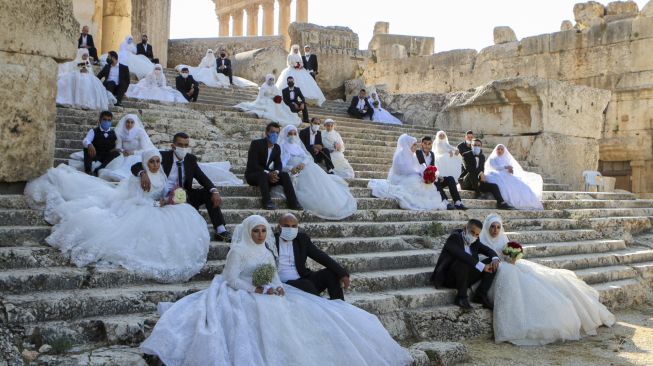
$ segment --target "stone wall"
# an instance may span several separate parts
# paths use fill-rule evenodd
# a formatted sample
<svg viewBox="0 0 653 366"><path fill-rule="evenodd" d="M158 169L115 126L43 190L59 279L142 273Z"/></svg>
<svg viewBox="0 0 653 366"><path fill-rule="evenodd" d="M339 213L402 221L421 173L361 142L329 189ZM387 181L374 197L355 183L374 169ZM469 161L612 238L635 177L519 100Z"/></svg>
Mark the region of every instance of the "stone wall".
<svg viewBox="0 0 653 366"><path fill-rule="evenodd" d="M171 0L132 0L132 22L131 33L137 43L139 42L142 34L148 34L148 42L152 45L155 57L158 58L162 65L166 65L168 56L168 42L170 34L170 22Z"/></svg>
<svg viewBox="0 0 653 366"><path fill-rule="evenodd" d="M263 83L267 74L273 74L277 78L286 65L287 52L283 48L276 46L248 51L236 54L232 63L234 74L259 84Z"/></svg>
<svg viewBox="0 0 653 366"><path fill-rule="evenodd" d="M15 182L23 182L38 176L53 165L55 129L55 114L56 73L57 63L73 59L76 53L76 42L80 26L73 16L72 2L68 0L53 0L45 2L18 2L11 0L0 0L0 54L0 136L0 148L3 152L0 161L0 185Z"/></svg>
<svg viewBox="0 0 653 366"><path fill-rule="evenodd" d="M434 37L426 37L405 35L385 34L375 34L368 45L368 49L377 60L382 60L393 59L397 57L393 57L396 53L393 49L399 48L405 50L405 56L408 57L429 55L434 52Z"/></svg>
<svg viewBox="0 0 653 366"><path fill-rule="evenodd" d="M271 47L275 46L284 49L284 40L282 36L267 36L263 37L228 37L206 38L172 39L168 41L168 56L167 67L174 67L180 64L185 64L194 66L198 65L206 53L207 49L211 48L217 51L220 47L224 47L232 58L235 54L252 50Z"/></svg>
<svg viewBox="0 0 653 366"><path fill-rule="evenodd" d="M98 49L98 55L101 54L102 34L103 6L103 0L72 0L73 4L73 11L75 19L79 22L81 26L87 25L89 28L89 33L93 36L95 44Z"/></svg>

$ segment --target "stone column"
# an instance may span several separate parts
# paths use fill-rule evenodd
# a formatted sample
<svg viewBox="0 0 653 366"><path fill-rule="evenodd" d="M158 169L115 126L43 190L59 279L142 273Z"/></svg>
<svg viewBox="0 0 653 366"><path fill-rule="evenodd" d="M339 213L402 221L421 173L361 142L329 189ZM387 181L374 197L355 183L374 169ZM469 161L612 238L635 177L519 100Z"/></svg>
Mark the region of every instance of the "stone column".
<svg viewBox="0 0 653 366"><path fill-rule="evenodd" d="M131 22L132 4L131 0L104 0L103 7L103 20L102 25L103 29L102 40L102 52L107 52L113 50L117 52L119 48L120 43L122 43L127 35L131 34L132 25Z"/></svg>
<svg viewBox="0 0 653 366"><path fill-rule="evenodd" d="M246 8L247 14L247 36L258 36L258 21L259 5L255 4L250 6Z"/></svg>
<svg viewBox="0 0 653 366"><path fill-rule="evenodd" d="M296 22L300 23L304 23L308 22L308 0L296 0Z"/></svg>
<svg viewBox="0 0 653 366"><path fill-rule="evenodd" d="M290 48L289 47L290 38L288 34L288 28L290 23L291 17L291 13L290 4L291 0L278 0L279 6L279 19L278 34L284 37L285 41L286 48Z"/></svg>
<svg viewBox="0 0 653 366"><path fill-rule="evenodd" d="M219 36L222 37L228 37L230 34L230 14L220 14L222 15L218 15L219 25Z"/></svg>
<svg viewBox="0 0 653 366"><path fill-rule="evenodd" d="M243 34L243 11L244 10L240 9L232 13L233 21L233 26L232 35L233 37L242 36Z"/></svg>
<svg viewBox="0 0 653 366"><path fill-rule="evenodd" d="M271 1L266 1L262 3L263 13L263 36L270 36L274 35L274 0L269 0Z"/></svg>
<svg viewBox="0 0 653 366"><path fill-rule="evenodd" d="M0 34L6 35L0 38L0 140L0 150L2 154L0 161L0 193L22 193L22 187L24 182L38 177L53 165L55 141L55 127L56 111L55 100L57 88L57 63L69 61L75 57L80 25L74 18L72 2L68 0L28 1L0 0Z"/></svg>
<svg viewBox="0 0 653 366"><path fill-rule="evenodd" d="M142 34L148 34L149 42L153 48L154 53L154 57L159 59L160 63L165 67L167 65L168 43L170 31L170 22L171 0L132 0L132 17L131 33L134 37L136 42L139 42Z"/></svg>

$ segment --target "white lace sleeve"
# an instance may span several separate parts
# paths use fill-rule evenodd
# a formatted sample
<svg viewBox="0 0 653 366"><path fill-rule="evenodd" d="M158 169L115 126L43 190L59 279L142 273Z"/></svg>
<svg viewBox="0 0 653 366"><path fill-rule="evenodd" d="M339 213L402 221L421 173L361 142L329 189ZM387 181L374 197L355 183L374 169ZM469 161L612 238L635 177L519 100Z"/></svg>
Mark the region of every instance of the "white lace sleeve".
<svg viewBox="0 0 653 366"><path fill-rule="evenodd" d="M287 66L291 68L294 67L293 64L292 59L292 55L289 54L287 57Z"/></svg>
<svg viewBox="0 0 653 366"><path fill-rule="evenodd" d="M242 272L243 262L243 258L237 251L233 251L233 250L228 253L224 270L223 275L227 283L231 288L236 289L242 290L250 292L255 292L255 287L250 283L240 278L240 273Z"/></svg>

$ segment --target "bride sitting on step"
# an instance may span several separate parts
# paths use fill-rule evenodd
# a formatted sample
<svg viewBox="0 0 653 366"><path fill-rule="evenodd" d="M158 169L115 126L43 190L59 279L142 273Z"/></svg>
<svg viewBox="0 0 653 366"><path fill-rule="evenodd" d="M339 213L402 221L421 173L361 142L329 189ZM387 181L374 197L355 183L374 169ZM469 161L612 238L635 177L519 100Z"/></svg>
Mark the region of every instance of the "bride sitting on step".
<svg viewBox="0 0 653 366"><path fill-rule="evenodd" d="M141 345L143 353L155 355L167 366L197 365L240 365L255 366L318 365L405 366L413 361L409 353L393 340L376 316L340 300L329 300L281 283L277 271L277 249L271 227L264 217L254 215L245 219L235 230L223 273L215 277L207 289L189 295L172 304L160 302L159 309L162 314L151 334Z"/></svg>
<svg viewBox="0 0 653 366"><path fill-rule="evenodd" d="M137 54L137 48L132 36L128 35L120 45L118 56L120 63L129 67L129 71L137 76L139 80L151 73L155 66L146 56ZM102 59L106 60L106 55L103 55Z"/></svg>
<svg viewBox="0 0 653 366"><path fill-rule="evenodd" d="M91 265L106 267L120 266L140 276L167 283L186 281L199 272L206 262L210 239L206 220L191 206L176 198L177 194L166 190L167 178L161 168L161 156L158 150L153 149L142 152L142 161L146 162L146 172L152 185L148 193L142 190L139 178L133 177L122 182L117 186L78 171L64 164L48 170L46 174L27 184L25 195L34 202L45 206L45 220L55 225L46 240L48 244L61 250L69 257L71 262L80 267Z"/></svg>
<svg viewBox="0 0 653 366"><path fill-rule="evenodd" d="M541 201L543 188L543 181L541 176L535 173L524 171L520 165L503 144L498 144L495 148L485 163L485 175L486 181L497 185L504 200L510 205L518 209L524 209L543 210L543 205Z"/></svg>
<svg viewBox="0 0 653 366"><path fill-rule="evenodd" d="M84 109L101 110L107 110L109 105L113 105L117 102L116 98L107 90L99 79L93 73L93 69L89 61L89 54L87 49L78 49L76 59L70 62L59 65L59 70L57 82L57 86L56 103L63 106Z"/></svg>
<svg viewBox="0 0 653 366"><path fill-rule="evenodd" d="M494 334L496 342L510 342L517 345L542 345L557 341L581 339L581 332L590 335L596 335L596 329L602 325L612 326L615 322L615 317L599 300L599 293L576 276L574 272L563 269L554 269L526 260L507 256L498 268L489 296L494 298ZM481 243L501 254L509 241L500 216L496 214L491 214L486 217L479 239Z"/></svg>
<svg viewBox="0 0 653 366"><path fill-rule="evenodd" d="M272 74L268 74L264 83L260 86L258 96L254 102L241 102L234 107L242 110L242 111L254 113L260 118L265 118L278 123L282 126L293 125L298 127L301 123L301 120L296 113L293 113L287 105L282 101L282 93L274 84L275 79Z"/></svg>
<svg viewBox="0 0 653 366"><path fill-rule="evenodd" d="M372 196L380 198L388 198L396 200L402 209L413 210L446 210L447 204L442 199L433 182L427 184L422 177L426 167L420 164L415 154L417 147L417 139L406 134L402 134L398 140L391 167L386 180L378 179L371 179L368 184L368 188L372 188Z"/></svg>
<svg viewBox="0 0 653 366"><path fill-rule="evenodd" d="M230 88L230 83L229 78L223 74L217 72L217 62L213 49L208 49L205 55L198 66L194 67L182 64L176 66L175 69L180 72L186 66L189 70L189 74L192 75L195 80L204 84L209 87L222 88ZM234 76L233 77L233 82L235 86L242 87L253 87L258 85L246 79Z"/></svg>
<svg viewBox="0 0 653 366"><path fill-rule="evenodd" d="M335 129L335 121L331 119L325 119L324 124L326 131L322 133L322 140L325 149L329 151L331 160L333 164L335 174L345 179L354 179L355 174L353 169L344 155L345 145L341 136Z"/></svg>
<svg viewBox="0 0 653 366"><path fill-rule="evenodd" d="M184 96L177 90L168 86L167 85L166 78L163 72L163 68L160 64L156 64L153 71L148 74L145 78L141 80L136 84L130 84L125 95L130 98L149 100L155 100L165 102L181 103L184 104L188 102Z"/></svg>
<svg viewBox="0 0 653 366"><path fill-rule="evenodd" d="M292 45L291 51L287 57L287 67L282 71L277 79L276 85L278 89L282 90L287 87L287 77L294 77L295 86L299 88L307 99L314 102L320 107L326 100L324 95L315 80L307 70L303 66L303 61L298 45Z"/></svg>
<svg viewBox="0 0 653 366"><path fill-rule="evenodd" d="M357 211L357 202L350 192L347 182L339 176L327 173L315 163L313 157L306 149L299 137L297 127L290 125L283 128L277 142L281 148L282 170L290 174L297 198L304 210L324 219L339 220L350 216Z"/></svg>

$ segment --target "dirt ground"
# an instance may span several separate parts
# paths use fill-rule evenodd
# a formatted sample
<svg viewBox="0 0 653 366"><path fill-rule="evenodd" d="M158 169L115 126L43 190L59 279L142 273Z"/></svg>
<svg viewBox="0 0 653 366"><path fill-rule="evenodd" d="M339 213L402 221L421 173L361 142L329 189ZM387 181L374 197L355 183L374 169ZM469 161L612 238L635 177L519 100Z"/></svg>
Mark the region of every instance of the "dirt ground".
<svg viewBox="0 0 653 366"><path fill-rule="evenodd" d="M485 339L479 339L462 342L467 346L471 360L461 365L516 366L538 365L583 366L653 366L653 304L616 312L617 322L612 328L600 328L597 336L586 336L581 341L562 343L537 347L519 347L508 344L495 344Z"/></svg>

